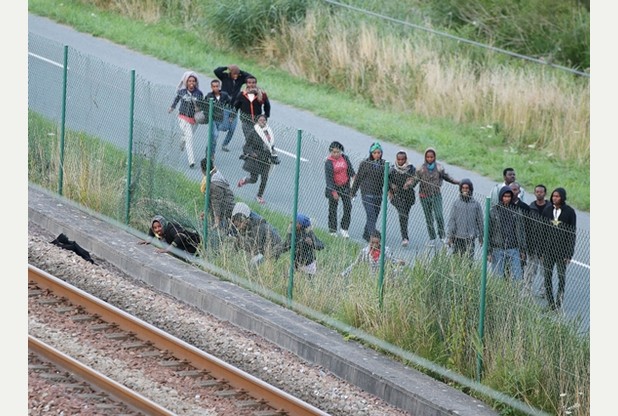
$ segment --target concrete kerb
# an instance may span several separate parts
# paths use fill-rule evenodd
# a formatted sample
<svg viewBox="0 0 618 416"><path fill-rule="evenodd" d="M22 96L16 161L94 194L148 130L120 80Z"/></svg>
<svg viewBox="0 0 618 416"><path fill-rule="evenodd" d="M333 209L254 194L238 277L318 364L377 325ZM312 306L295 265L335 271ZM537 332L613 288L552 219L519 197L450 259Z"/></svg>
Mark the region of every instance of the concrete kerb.
<svg viewBox="0 0 618 416"><path fill-rule="evenodd" d="M304 359L327 368L338 376L400 408L417 415L468 415L472 416L497 415L488 405L426 375L387 358L383 355L354 341L345 341L339 333L248 291L231 282L223 281L175 257L155 253L151 246L137 246L138 239L146 236L142 233L92 212L66 199L30 184L28 191L28 204L29 220L53 234L64 233L96 256L104 259L124 272L159 290L213 315L257 334Z"/></svg>

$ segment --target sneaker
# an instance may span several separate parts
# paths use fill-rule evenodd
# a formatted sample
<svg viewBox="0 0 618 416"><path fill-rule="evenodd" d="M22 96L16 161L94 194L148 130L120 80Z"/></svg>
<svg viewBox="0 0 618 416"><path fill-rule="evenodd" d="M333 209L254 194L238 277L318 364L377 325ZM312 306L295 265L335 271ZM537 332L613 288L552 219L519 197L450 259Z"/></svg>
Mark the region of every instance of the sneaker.
<svg viewBox="0 0 618 416"><path fill-rule="evenodd" d="M337 232L329 232L330 236L336 237L337 236Z"/></svg>
<svg viewBox="0 0 618 416"><path fill-rule="evenodd" d="M185 140L182 140L180 144L180 151L184 151L185 149L186 144Z"/></svg>
<svg viewBox="0 0 618 416"><path fill-rule="evenodd" d="M265 204L266 201L265 201L263 197L257 196L256 197L256 201L261 204Z"/></svg>
<svg viewBox="0 0 618 416"><path fill-rule="evenodd" d="M349 230L345 230L343 228L340 232L341 236L344 238L348 238L350 237L348 231Z"/></svg>
<svg viewBox="0 0 618 416"><path fill-rule="evenodd" d="M401 244L402 244L403 247L407 247L409 244L409 240L407 239L403 239Z"/></svg>
<svg viewBox="0 0 618 416"><path fill-rule="evenodd" d="M237 188L238 186L239 188L245 185L246 181L246 180L244 177L240 179L237 184Z"/></svg>
<svg viewBox="0 0 618 416"><path fill-rule="evenodd" d="M189 166L189 168L192 168L190 169L194 168L195 164L196 163L190 163Z"/></svg>
<svg viewBox="0 0 618 416"><path fill-rule="evenodd" d="M434 247L436 244L436 239L432 239L426 244L430 247Z"/></svg>
<svg viewBox="0 0 618 416"><path fill-rule="evenodd" d="M229 152L230 151L228 147L225 145L224 144L221 148L221 150L225 152Z"/></svg>

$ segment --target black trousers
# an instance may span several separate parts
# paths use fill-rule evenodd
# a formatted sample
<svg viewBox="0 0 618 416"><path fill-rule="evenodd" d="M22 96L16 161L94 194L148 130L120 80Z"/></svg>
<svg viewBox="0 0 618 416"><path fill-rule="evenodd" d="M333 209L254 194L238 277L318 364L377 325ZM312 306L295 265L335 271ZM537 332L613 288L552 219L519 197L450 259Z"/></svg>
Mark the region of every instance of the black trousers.
<svg viewBox="0 0 618 416"><path fill-rule="evenodd" d="M560 308L563 301L565 289L566 268L567 264L563 256L549 255L545 255L543 259L544 277L544 281L546 294L546 298L551 309ZM553 285L552 278L554 265L556 266L559 282L556 297L553 296Z"/></svg>
<svg viewBox="0 0 618 416"><path fill-rule="evenodd" d="M337 219L339 201L341 201L343 208L343 214L341 220L341 230L348 230L351 222L351 215L352 205L351 198L349 194L349 189L341 188L339 189L335 189L339 197L336 201L329 192L328 201L328 226L330 232L337 232Z"/></svg>
<svg viewBox="0 0 618 416"><path fill-rule="evenodd" d="M269 173L269 169L265 169L260 173L251 172L249 177L246 179L246 183L255 183L258 181L258 177L261 177L261 179L257 195L258 197L262 197L264 193L267 184Z"/></svg>

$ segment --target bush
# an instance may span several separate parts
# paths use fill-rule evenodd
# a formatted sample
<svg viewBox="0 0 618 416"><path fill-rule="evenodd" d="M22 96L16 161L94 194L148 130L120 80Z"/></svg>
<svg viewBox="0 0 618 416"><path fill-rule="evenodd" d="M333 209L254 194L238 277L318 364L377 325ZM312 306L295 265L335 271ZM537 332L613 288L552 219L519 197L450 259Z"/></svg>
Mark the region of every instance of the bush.
<svg viewBox="0 0 618 416"><path fill-rule="evenodd" d="M309 2L301 0L229 0L217 3L212 13L207 18L210 26L219 33L225 34L232 45L242 50L249 49L266 38L273 31L277 31L282 21L294 23L303 19Z"/></svg>
<svg viewBox="0 0 618 416"><path fill-rule="evenodd" d="M427 12L436 25L452 28L465 37L471 36L479 42L488 43L518 53L546 59L555 63L584 70L590 67L590 16L584 5L578 2L566 2L562 0L548 0L541 2L534 0L509 1L499 0L477 0L464 2L457 0L437 0L429 3Z"/></svg>

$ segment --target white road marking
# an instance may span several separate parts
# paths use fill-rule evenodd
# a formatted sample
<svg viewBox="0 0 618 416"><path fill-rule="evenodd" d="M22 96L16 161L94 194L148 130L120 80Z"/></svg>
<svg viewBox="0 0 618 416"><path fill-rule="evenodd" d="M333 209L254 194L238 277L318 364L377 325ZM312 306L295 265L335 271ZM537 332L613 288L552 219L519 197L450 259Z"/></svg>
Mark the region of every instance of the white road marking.
<svg viewBox="0 0 618 416"><path fill-rule="evenodd" d="M29 55L33 57L61 68L63 68L63 65L59 63L43 57L39 55L33 54L35 53L28 52Z"/></svg>
<svg viewBox="0 0 618 416"><path fill-rule="evenodd" d="M291 153L286 151L279 148L276 148L277 153L281 153L286 155L294 159L298 158L297 157L294 153ZM299 159L303 162L309 162L309 160L302 157Z"/></svg>

